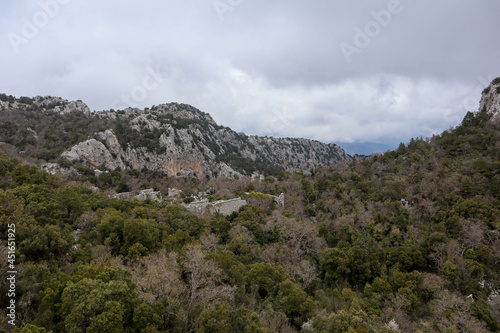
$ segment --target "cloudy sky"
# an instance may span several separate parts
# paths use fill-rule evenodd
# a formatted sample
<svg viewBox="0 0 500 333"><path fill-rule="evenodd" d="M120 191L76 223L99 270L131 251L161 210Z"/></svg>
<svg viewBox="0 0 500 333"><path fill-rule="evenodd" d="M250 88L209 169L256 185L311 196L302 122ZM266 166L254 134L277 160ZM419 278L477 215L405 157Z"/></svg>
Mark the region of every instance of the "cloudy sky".
<svg viewBox="0 0 500 333"><path fill-rule="evenodd" d="M190 104L211 115L220 124L251 134L310 138L326 142L372 142L395 144L419 136L428 137L458 124L467 110L477 110L481 91L493 78L500 76L500 0L443 0L303 1L293 0L105 0L101 1L69 0L4 1L0 3L0 92L20 96L52 95L86 102L92 110L121 109L130 106L143 108L166 102L180 102Z"/></svg>

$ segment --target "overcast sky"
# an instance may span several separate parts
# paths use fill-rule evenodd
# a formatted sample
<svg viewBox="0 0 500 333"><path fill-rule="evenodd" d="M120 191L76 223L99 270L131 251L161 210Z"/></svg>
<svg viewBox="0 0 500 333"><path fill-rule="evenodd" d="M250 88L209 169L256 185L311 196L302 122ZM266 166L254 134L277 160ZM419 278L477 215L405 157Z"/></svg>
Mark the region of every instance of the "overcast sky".
<svg viewBox="0 0 500 333"><path fill-rule="evenodd" d="M430 0L335 1L259 0L153 0L142 1L122 0L54 0L26 1L2 0L0 6L0 92L20 96L52 95L72 100L82 99L92 110L121 109L130 106L142 108L169 102L188 103L211 115L218 123L249 134L311 138L326 142L373 142L395 144L420 136L427 137L459 124L467 110L478 110L480 91L494 78L500 76L500 1Z"/></svg>

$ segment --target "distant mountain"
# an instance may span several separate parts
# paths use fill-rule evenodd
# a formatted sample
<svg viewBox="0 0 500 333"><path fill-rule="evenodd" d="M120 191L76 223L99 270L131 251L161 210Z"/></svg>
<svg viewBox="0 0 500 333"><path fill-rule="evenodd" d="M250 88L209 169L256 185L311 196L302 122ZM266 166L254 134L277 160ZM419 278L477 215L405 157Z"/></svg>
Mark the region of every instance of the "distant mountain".
<svg viewBox="0 0 500 333"><path fill-rule="evenodd" d="M81 101L68 101L58 97L22 97L18 99L0 93L0 140L15 147L25 155L34 157L47 162L70 163L81 163L92 169L126 169L156 171L171 176L206 178L221 176L231 177L251 174L255 172L263 174L277 174L280 170L308 172L319 165L327 165L339 162L349 162L354 159L337 145L307 139L263 137L238 133L227 127L218 125L211 116L189 105L176 103L164 104L145 109L129 108L122 110L110 110L91 113L88 107Z"/></svg>
<svg viewBox="0 0 500 333"><path fill-rule="evenodd" d="M385 144L370 142L355 142L351 143L345 142L337 142L336 144L345 150L347 154L352 155L358 154L363 155L370 155L374 153L383 153L389 150L393 150L397 148L397 146L392 146Z"/></svg>

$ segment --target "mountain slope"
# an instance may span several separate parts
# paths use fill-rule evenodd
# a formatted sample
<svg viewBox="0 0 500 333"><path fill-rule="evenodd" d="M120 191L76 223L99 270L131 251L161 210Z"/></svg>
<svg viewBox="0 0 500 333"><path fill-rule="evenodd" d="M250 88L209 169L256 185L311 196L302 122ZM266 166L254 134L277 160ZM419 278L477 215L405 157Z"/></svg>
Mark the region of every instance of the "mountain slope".
<svg viewBox="0 0 500 333"><path fill-rule="evenodd" d="M9 247L0 244L0 254L10 259L0 261L0 279L6 282L15 266L17 286L14 298L8 291L9 285L0 283L0 316L8 317L8 306L14 302L20 331L55 332L74 331L181 332L215 331L236 332L500 332L500 125L497 106L500 99L500 80L484 91L480 112L469 112L457 127L426 140L414 139L393 151L375 155L354 163L317 167L311 175L283 172L275 179L213 179L198 182L170 178L168 182L181 183L193 193L210 192L212 199L244 195L249 204L229 216L194 215L170 198L161 201L113 200L103 191L92 191L85 184L58 178L34 167L24 158L12 159L0 152L0 239L9 239ZM114 123L106 116L104 124L70 112L62 117L74 121L73 125L58 123L62 118L50 117L54 122L26 130L26 137L44 141L48 150L59 142L56 136L44 131L49 128L83 136L82 125L87 124L96 132L103 132ZM276 205L268 194L285 193L284 206ZM0 322L0 331L12 331L6 320ZM101 175L132 174L137 172L110 171ZM116 144L96 135L96 141L112 146ZM121 152L107 149L113 159ZM24 143L24 148L35 147L36 143ZM11 142L21 144L18 138L13 137ZM71 147L67 138L60 141ZM37 114L41 123L47 119ZM115 137L122 139L117 128Z"/></svg>
<svg viewBox="0 0 500 333"><path fill-rule="evenodd" d="M2 124L0 128L0 140L14 145L28 154L47 161L53 161L60 157L72 161L80 161L94 168L148 170L161 172L171 176L213 177L242 175L254 173L275 174L281 170L306 172L319 165L327 165L344 161L349 162L354 159L338 146L305 139L250 136L219 125L208 115L188 105L174 103L158 105L143 110L132 108L117 111L113 110L90 113L87 106L80 101L71 102L55 97L16 98L0 94Z"/></svg>

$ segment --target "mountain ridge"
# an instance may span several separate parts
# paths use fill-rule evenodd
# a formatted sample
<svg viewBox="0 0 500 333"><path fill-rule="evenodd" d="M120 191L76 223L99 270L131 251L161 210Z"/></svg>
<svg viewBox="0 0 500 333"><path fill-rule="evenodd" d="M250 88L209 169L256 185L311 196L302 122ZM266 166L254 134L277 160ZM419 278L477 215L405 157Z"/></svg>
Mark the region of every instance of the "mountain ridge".
<svg viewBox="0 0 500 333"><path fill-rule="evenodd" d="M58 152L58 156L71 162L79 161L93 168L147 170L163 172L169 176L213 178L220 176L229 177L249 175L255 172L263 174L277 174L280 170L308 172L319 165L353 161L355 158L349 155L337 145L324 143L314 140L298 138L280 138L251 135L236 132L228 127L218 125L208 113L203 112L188 104L170 103L162 104L143 109L131 108L90 112L89 108L81 101L70 101L57 97L22 97L18 99L2 94L0 98L0 107L4 114L11 117L15 126L22 132L45 132L42 139L37 133L32 136L37 138L25 140L25 145L44 146L47 138L56 133L63 136L70 131L79 131L82 139L69 139L71 145L65 142L62 152ZM16 120L16 112L27 117L66 117L90 124L89 130L76 129L64 119L52 119L56 123L60 122L64 129L47 126L43 129L36 123L30 125L28 121ZM8 138L0 135L0 141L8 142ZM17 142L17 146L22 146L22 142Z"/></svg>

